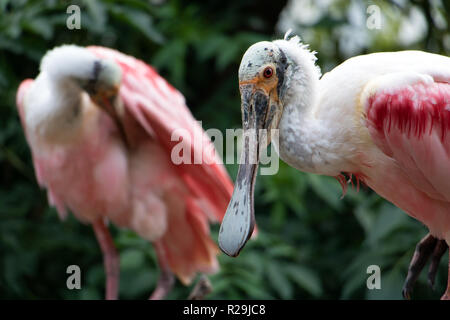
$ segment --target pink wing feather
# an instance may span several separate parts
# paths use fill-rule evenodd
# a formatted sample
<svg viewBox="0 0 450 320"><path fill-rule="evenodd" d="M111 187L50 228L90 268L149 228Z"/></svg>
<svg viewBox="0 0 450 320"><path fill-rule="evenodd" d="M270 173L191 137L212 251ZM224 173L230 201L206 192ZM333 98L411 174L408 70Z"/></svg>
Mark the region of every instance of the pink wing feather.
<svg viewBox="0 0 450 320"><path fill-rule="evenodd" d="M87 48L99 57L112 60L119 64L123 71L123 76L119 94L124 102L126 109L150 135L156 138L167 153L171 154L173 147L180 143L184 144L184 150L191 150L191 162L178 164L175 167L192 193L200 199L206 199L205 205L210 219L221 221L232 194L233 186L230 178L221 164L214 147L209 138L192 115L185 103L184 97L161 77L153 68L139 60L111 49L100 47L92 46ZM176 138L181 137L182 141L178 139L172 142L172 135L175 131L177 134ZM194 163L194 159L201 159L202 163L198 164Z"/></svg>
<svg viewBox="0 0 450 320"><path fill-rule="evenodd" d="M432 82L427 84L419 83L404 86L394 90L379 90L370 96L366 102L367 127L374 142L385 154L395 159L401 168L415 186L433 199L450 201L450 84L442 82Z"/></svg>

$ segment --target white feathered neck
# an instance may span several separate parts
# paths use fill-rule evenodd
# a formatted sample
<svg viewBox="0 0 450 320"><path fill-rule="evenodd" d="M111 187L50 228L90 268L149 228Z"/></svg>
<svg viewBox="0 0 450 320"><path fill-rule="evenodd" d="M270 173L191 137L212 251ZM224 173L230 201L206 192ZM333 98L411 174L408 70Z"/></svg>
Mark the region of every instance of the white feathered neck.
<svg viewBox="0 0 450 320"><path fill-rule="evenodd" d="M344 163L348 162L342 157L341 142L334 138L340 134L334 130L338 127L329 124L327 118L322 116L319 106L320 91L320 80L321 74L320 69L315 63L317 59L314 52L310 51L307 45L301 43L300 37L296 36L288 40L278 40L274 42L286 55L290 64L286 71L285 78L286 91L283 100L284 107L279 126L280 132L280 140L274 144L281 158L290 165L302 171L334 176L339 175Z"/></svg>

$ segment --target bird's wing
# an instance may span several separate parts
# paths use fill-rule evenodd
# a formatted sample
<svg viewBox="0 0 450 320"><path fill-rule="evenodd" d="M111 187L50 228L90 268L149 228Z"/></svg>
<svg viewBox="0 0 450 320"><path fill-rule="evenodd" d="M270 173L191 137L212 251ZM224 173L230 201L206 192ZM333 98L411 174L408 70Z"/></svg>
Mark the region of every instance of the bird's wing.
<svg viewBox="0 0 450 320"><path fill-rule="evenodd" d="M399 166L405 173L416 187L435 199L450 201L450 71L446 74L441 70L440 75L410 72L399 72L378 77L367 84L361 95L361 104L365 113L365 123L374 142L384 153L398 162Z"/></svg>
<svg viewBox="0 0 450 320"><path fill-rule="evenodd" d="M123 101L126 109L150 135L156 138L170 156L184 182L198 199L205 199L207 203L204 203L212 214L207 213L212 220L221 221L232 194L233 185L211 141L200 125L194 118L186 105L183 95L165 81L153 68L141 61L111 49L93 46L87 48L101 58L114 60L122 69L122 82L120 87L119 94ZM180 149L183 149L184 161L180 161Z"/></svg>

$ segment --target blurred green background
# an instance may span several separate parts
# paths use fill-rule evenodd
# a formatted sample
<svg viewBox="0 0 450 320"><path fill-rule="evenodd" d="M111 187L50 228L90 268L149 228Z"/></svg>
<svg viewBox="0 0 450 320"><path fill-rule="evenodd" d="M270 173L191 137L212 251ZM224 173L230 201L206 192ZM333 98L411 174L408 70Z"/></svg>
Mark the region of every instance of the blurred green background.
<svg viewBox="0 0 450 320"><path fill-rule="evenodd" d="M39 189L35 180L29 151L19 121L15 105L16 88L22 79L37 76L39 60L49 48L65 43L108 46L139 58L156 67L158 71L186 96L188 105L205 128L240 128L240 104L237 81L237 72L240 60L247 47L257 41L278 38L290 27L317 53L323 74L350 56L370 52L409 49L419 49L446 55L450 49L450 1L343 1L337 0L299 1L200 1L131 0L117 1L0 0L0 299L101 299L104 294L104 276L101 253L91 228L71 218L61 223L54 209L49 208L44 191ZM331 178L303 174L281 162L278 175L258 177L255 198L259 237L250 243L236 260L220 254L221 272L210 277L214 290L208 299L400 299L402 286L415 245L427 232L426 228L363 186L359 192L352 190L342 199L339 183ZM121 256L120 299L146 299L155 285L158 273L153 247L130 231L111 228ZM424 271L414 291L413 299L437 299L443 294L447 276L445 255L439 269L435 292L428 288ZM73 263L82 268L82 290L66 290L66 267ZM81 7L81 30L66 29L67 8L72 3ZM367 267L373 264L381 267L381 290L366 289ZM381 15L381 29L369 29L366 24L369 5L377 5ZM178 282L168 299L186 299L191 289ZM229 164L229 172L234 180L238 167ZM217 239L218 226L213 226L213 238Z"/></svg>

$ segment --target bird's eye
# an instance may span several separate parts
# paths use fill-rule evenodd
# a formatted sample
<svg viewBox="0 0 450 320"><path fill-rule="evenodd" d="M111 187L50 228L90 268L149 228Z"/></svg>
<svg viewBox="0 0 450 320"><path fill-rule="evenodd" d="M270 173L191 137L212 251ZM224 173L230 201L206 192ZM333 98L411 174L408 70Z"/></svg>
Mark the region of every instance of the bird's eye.
<svg viewBox="0 0 450 320"><path fill-rule="evenodd" d="M273 73L273 69L270 67L266 67L263 72L263 74L265 78L269 78L272 77Z"/></svg>

